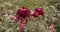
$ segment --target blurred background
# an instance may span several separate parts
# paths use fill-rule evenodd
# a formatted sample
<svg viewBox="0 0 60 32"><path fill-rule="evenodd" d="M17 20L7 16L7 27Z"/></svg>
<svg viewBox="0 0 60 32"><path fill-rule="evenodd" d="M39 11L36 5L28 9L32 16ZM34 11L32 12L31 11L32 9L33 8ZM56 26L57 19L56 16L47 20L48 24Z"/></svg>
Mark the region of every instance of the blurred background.
<svg viewBox="0 0 60 32"><path fill-rule="evenodd" d="M54 32L60 32L60 0L0 0L0 32L19 32L19 22L13 21L9 18L12 16L13 16L20 7L25 6L29 8L30 10L34 10L36 6L38 7L42 7L44 10L45 15L43 16L41 16L37 18L30 17L28 21L28 24L24 27L24 29L25 27L24 32L50 32L50 31L49 27L51 23L54 23L55 27Z"/></svg>

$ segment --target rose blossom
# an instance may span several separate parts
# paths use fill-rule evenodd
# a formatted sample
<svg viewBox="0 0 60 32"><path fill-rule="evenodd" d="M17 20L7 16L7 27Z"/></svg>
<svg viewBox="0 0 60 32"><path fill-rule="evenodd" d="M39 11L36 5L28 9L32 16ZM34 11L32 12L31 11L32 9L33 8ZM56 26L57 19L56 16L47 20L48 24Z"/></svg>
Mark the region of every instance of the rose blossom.
<svg viewBox="0 0 60 32"><path fill-rule="evenodd" d="M23 7L19 9L18 10L16 14L23 18L29 17L30 16L30 12L29 9L28 9L24 7Z"/></svg>
<svg viewBox="0 0 60 32"><path fill-rule="evenodd" d="M44 12L42 8L37 7L35 10L38 14L42 16L43 14L44 16Z"/></svg>

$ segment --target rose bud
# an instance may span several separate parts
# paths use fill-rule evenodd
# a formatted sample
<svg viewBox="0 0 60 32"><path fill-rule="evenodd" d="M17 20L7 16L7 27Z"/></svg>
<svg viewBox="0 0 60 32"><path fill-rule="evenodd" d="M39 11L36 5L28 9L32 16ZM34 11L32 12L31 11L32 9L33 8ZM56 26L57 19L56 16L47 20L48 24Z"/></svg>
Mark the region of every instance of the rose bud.
<svg viewBox="0 0 60 32"><path fill-rule="evenodd" d="M51 29L49 30L54 30L55 27L54 24L51 24L49 28Z"/></svg>
<svg viewBox="0 0 60 32"><path fill-rule="evenodd" d="M20 20L19 19L19 17L17 16L13 16L12 15L11 20L16 21Z"/></svg>
<svg viewBox="0 0 60 32"><path fill-rule="evenodd" d="M25 25L26 24L20 24L20 30L23 30Z"/></svg>
<svg viewBox="0 0 60 32"><path fill-rule="evenodd" d="M35 18L39 16L38 13L33 13L32 17L33 15Z"/></svg>
<svg viewBox="0 0 60 32"><path fill-rule="evenodd" d="M32 12L29 14L33 15L34 13L34 11L30 11Z"/></svg>

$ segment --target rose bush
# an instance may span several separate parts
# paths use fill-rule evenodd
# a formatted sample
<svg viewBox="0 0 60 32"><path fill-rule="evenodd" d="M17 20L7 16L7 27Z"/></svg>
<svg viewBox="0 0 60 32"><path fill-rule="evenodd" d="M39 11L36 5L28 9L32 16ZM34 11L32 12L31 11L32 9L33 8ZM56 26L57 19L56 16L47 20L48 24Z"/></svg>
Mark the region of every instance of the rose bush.
<svg viewBox="0 0 60 32"><path fill-rule="evenodd" d="M43 9L38 7L38 8L35 9L35 11L31 11L27 8L25 7L21 7L21 8L17 10L16 15L17 16L12 16L12 18L10 19L17 21L15 20L20 20L20 30L22 31L23 30L25 25L27 24L28 20L29 17L32 16L36 18L37 17L40 15L43 16L44 14L44 13Z"/></svg>

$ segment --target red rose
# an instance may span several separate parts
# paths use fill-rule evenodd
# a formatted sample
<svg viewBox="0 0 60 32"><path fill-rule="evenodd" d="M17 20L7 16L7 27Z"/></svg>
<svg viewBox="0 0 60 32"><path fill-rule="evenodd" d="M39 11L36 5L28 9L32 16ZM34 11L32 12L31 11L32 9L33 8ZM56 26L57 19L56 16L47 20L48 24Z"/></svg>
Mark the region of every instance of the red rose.
<svg viewBox="0 0 60 32"><path fill-rule="evenodd" d="M35 10L38 14L42 16L43 14L44 16L44 12L42 8L36 8Z"/></svg>
<svg viewBox="0 0 60 32"><path fill-rule="evenodd" d="M19 9L18 10L16 14L23 18L25 18L29 16L30 16L30 12L29 9L25 8L27 7L23 7Z"/></svg>

